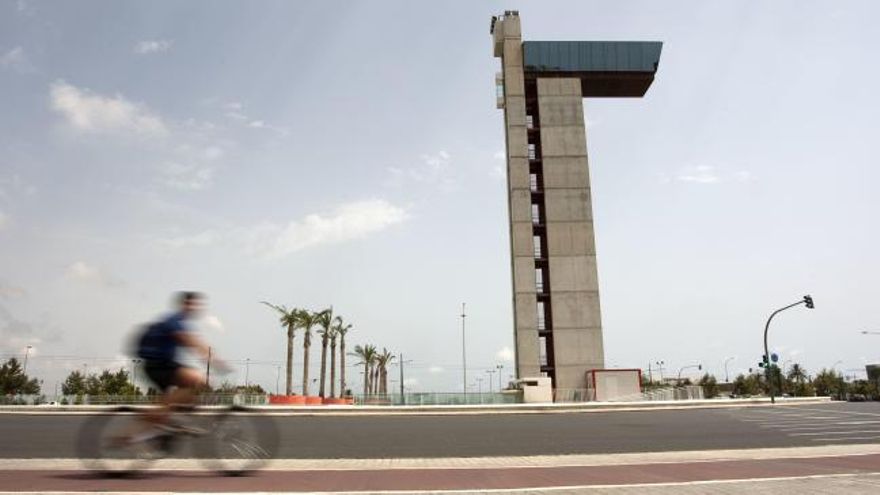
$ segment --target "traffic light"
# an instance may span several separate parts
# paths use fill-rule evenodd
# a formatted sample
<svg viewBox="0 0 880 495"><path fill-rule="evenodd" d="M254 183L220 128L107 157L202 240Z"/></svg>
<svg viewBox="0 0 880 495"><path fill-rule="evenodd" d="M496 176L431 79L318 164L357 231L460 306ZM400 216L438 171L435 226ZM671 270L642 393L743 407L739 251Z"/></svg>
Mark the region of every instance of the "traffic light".
<svg viewBox="0 0 880 495"><path fill-rule="evenodd" d="M812 297L809 295L805 295L803 299L807 308L812 309L814 309L814 303Z"/></svg>

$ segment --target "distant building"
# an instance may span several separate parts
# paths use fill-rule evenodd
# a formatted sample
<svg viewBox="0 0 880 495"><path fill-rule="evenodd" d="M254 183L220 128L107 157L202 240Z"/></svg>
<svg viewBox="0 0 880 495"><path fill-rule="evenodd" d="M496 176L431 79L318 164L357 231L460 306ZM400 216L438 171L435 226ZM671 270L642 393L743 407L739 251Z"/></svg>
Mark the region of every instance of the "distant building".
<svg viewBox="0 0 880 495"><path fill-rule="evenodd" d="M589 175L582 98L587 97L642 97L651 84L658 66L662 43L658 42L522 41L519 13L510 11L491 20L494 56L501 58L502 70L496 77L499 107L504 109L505 123L517 377L549 376L557 389L585 389L587 371L605 368Z"/></svg>

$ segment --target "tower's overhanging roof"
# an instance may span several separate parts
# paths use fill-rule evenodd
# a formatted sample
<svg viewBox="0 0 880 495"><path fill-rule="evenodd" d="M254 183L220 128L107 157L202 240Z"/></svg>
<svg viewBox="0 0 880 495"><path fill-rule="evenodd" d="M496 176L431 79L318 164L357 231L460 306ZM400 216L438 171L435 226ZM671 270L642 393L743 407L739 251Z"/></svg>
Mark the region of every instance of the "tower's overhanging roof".
<svg viewBox="0 0 880 495"><path fill-rule="evenodd" d="M578 77L582 80L583 97L610 97L643 96L652 82L658 66L663 42L617 41L524 41L523 46L523 61L525 73L544 77Z"/></svg>

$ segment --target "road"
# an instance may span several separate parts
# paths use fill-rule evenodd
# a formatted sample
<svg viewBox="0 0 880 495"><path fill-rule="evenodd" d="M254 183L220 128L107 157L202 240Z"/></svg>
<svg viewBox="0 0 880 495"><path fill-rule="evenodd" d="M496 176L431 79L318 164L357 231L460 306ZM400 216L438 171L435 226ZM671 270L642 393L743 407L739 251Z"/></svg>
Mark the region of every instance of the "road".
<svg viewBox="0 0 880 495"><path fill-rule="evenodd" d="M322 459L345 458L358 459L475 457L626 453L811 446L837 444L880 443L880 403L831 403L820 405L622 412L507 414L427 416L296 416L275 418L280 437L280 459ZM87 415L28 415L0 414L0 436L3 440L0 458L11 459L38 458L73 458L77 431Z"/></svg>

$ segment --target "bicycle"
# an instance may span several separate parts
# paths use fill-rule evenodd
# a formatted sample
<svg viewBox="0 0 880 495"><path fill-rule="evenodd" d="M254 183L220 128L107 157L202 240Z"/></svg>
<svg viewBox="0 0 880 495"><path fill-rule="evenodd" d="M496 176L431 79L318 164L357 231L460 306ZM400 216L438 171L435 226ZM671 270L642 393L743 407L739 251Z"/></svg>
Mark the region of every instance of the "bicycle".
<svg viewBox="0 0 880 495"><path fill-rule="evenodd" d="M77 444L78 455L88 469L106 476L130 476L149 469L154 462L163 459L184 459L178 456L187 439L192 446L194 457L211 470L230 476L247 475L265 466L276 455L278 444L277 429L272 419L255 409L236 405L223 405L220 396L208 397L212 405L192 406L180 406L173 408L170 423L161 426L144 422L144 410L130 406L122 406L89 418L82 427Z"/></svg>

